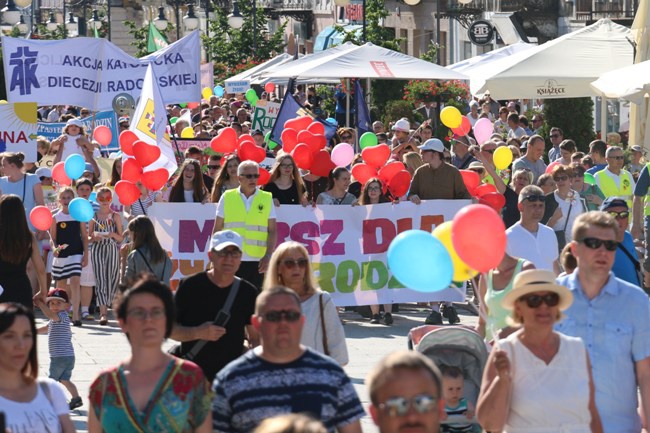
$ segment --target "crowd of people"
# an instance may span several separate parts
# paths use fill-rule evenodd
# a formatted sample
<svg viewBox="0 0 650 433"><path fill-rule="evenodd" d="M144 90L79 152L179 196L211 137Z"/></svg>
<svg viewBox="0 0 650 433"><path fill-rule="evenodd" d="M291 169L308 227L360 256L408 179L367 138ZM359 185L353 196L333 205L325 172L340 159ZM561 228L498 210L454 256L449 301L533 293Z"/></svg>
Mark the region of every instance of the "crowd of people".
<svg viewBox="0 0 650 433"><path fill-rule="evenodd" d="M139 199L116 212L114 195L124 167L121 155L111 155L111 174L100 172L101 151L77 117L90 115L90 110L59 106L38 109L42 120L65 123L61 136L51 142L39 137L39 160L59 162L76 153L86 160L84 175L70 186L58 185L49 166L25 161L24 153L2 153L0 187L0 406L10 431L75 431L68 412L87 403L89 432L101 432L360 432L365 409L343 368L350 360L344 330L332 295L319 289L307 248L299 242L277 242L277 206L374 206L405 201L418 206L423 200L472 200L477 185L467 185L469 172L504 198L498 210L506 227L507 251L497 267L471 281L482 314L476 332L491 346L478 399L471 401L463 395L464 369L438 364L416 351L394 353L379 361L368 375L369 413L381 433L458 431L637 433L647 427L645 415L650 414L650 302L644 290L650 283L650 259L642 249L650 240L650 174L642 148L594 139L585 154L560 128L545 124L541 112L527 119L521 103L493 101L489 95L466 102L470 123L486 118L493 122L493 136L478 144L473 134L450 136L449 145L435 137L431 120L416 125L404 117L385 127L379 120L371 125L379 143L390 145L390 162L399 161L412 178L406 194L395 194L379 176L356 180L353 166L364 161L359 154L351 165L336 167L325 177L300 169L292 154L268 147L262 131L251 130L251 108L242 98L212 98L190 107L168 106L168 118L177 118L170 134L180 137L184 128L193 127L196 138L210 139L226 126L251 136L273 161L268 182L259 186L261 166L236 154L220 155L193 145L183 153L178 171L160 191L151 191L138 181ZM174 266L157 238L148 210L155 202L216 203L216 215L208 246L209 268L181 280L174 294L168 289ZM99 326L117 325L127 337L131 351L120 364L105 370L92 382L89 396L81 396L72 380L75 360L72 334L76 328L98 320ZM431 302L425 325L457 324L460 319L452 303ZM49 379L38 378L36 333L48 334ZM44 191L54 191L50 229L37 228L31 211L46 204ZM71 215L70 204L78 196L92 201L93 215L89 222L80 222ZM370 305L370 325L393 325L393 305ZM355 128L341 127L326 148L359 142ZM514 158L507 168L497 168L494 153L505 146ZM309 104L321 103L298 87L298 98ZM167 337L179 343L168 353L161 349ZM35 306L48 321L36 329ZM119 118L120 129L129 129L129 118Z"/></svg>

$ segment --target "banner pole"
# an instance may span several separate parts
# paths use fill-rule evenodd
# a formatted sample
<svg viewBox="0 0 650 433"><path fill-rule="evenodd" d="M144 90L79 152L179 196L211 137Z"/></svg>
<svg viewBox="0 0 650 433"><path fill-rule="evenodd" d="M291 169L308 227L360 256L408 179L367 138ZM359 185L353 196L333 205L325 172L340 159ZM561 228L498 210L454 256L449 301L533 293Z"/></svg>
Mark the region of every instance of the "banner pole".
<svg viewBox="0 0 650 433"><path fill-rule="evenodd" d="M170 127L170 135L174 143L174 145L176 149L178 162L181 163L185 160L184 156L180 151L177 141L176 136L172 133L174 132L174 128L168 116L166 116L168 123Z"/></svg>

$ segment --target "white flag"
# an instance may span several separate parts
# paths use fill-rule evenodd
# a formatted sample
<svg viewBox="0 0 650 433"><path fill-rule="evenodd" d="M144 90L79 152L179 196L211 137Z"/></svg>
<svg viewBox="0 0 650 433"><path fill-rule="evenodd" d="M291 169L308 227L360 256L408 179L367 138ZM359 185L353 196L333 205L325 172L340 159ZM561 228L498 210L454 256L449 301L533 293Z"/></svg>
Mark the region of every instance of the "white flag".
<svg viewBox="0 0 650 433"><path fill-rule="evenodd" d="M178 167L170 138L166 131L167 121L166 111L154 71L151 64L148 65L144 80L141 95L133 116L129 129L135 133L140 140L153 145L157 145L161 151L161 156L152 164L144 168L145 173L151 171L161 168L165 168L169 172L169 176L173 175Z"/></svg>

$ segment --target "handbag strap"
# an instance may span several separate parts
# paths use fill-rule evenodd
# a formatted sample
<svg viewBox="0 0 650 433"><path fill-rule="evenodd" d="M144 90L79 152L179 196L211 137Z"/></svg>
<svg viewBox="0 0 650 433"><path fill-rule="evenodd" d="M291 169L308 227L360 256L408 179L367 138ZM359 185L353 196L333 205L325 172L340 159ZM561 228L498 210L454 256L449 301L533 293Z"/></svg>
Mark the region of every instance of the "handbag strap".
<svg viewBox="0 0 650 433"><path fill-rule="evenodd" d="M152 274L155 274L153 270L145 256L140 250L141 249L136 249L136 250L140 255L144 261L149 270Z"/></svg>
<svg viewBox="0 0 650 433"><path fill-rule="evenodd" d="M26 183L27 175L26 172L23 176L23 189L22 200L23 204L25 202L26 188Z"/></svg>
<svg viewBox="0 0 650 433"><path fill-rule="evenodd" d="M563 230L565 232L568 225L569 219L571 212L573 203L571 201L568 213L566 218L565 223Z"/></svg>
<svg viewBox="0 0 650 433"><path fill-rule="evenodd" d="M138 200L138 201L145 216L147 216L147 212L145 207L143 203L139 197Z"/></svg>
<svg viewBox="0 0 650 433"><path fill-rule="evenodd" d="M632 262L636 270L639 271L640 269L640 263L627 249L622 243L619 243L618 246L626 255Z"/></svg>
<svg viewBox="0 0 650 433"><path fill-rule="evenodd" d="M326 329L324 316L323 295L321 292L319 295L319 300L320 318L322 330L322 339L324 351L325 355L330 355L328 344Z"/></svg>
<svg viewBox="0 0 650 433"><path fill-rule="evenodd" d="M215 317L214 321L216 321L220 314L225 313L229 316L231 309L240 286L241 280L240 278L235 276L235 278L229 293L225 302L223 306L217 313ZM209 341L203 340L199 340L192 348L184 357L185 359L189 360L193 360L208 342ZM227 322L227 321L223 324L224 328Z"/></svg>

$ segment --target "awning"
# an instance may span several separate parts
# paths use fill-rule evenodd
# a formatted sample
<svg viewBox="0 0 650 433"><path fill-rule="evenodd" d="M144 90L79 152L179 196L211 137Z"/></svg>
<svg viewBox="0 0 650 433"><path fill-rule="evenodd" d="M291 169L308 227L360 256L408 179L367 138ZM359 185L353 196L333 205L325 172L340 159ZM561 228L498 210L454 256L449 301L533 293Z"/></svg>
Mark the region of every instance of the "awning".
<svg viewBox="0 0 650 433"><path fill-rule="evenodd" d="M314 46L314 52L323 51L333 46L342 44L345 34L336 31L334 26L328 26L320 32L316 38ZM347 31L353 31L360 32L362 28L362 25L351 24L347 24L342 27Z"/></svg>

